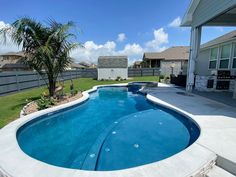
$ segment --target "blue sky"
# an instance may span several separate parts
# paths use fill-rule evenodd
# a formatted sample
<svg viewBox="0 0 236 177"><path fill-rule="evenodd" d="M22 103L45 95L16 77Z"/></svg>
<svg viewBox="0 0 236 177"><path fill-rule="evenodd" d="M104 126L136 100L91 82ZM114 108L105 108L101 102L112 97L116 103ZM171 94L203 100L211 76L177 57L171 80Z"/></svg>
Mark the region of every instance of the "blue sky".
<svg viewBox="0 0 236 177"><path fill-rule="evenodd" d="M19 17L28 16L45 23L50 17L60 22L74 21L81 32L78 36L77 40L85 45L85 49L79 49L73 52L72 56L78 61L96 62L98 55L128 55L131 62L137 59L141 59L144 51L160 51L171 46L180 45L189 45L190 32L188 28L180 28L178 25L186 10L191 0L118 0L72 0L68 1L64 0L42 0L38 1L26 0L1 0L0 23L0 27L11 23ZM203 28L203 32L202 43L233 30L235 28ZM8 46L4 46L0 45L0 53L12 50L19 50L9 42Z"/></svg>

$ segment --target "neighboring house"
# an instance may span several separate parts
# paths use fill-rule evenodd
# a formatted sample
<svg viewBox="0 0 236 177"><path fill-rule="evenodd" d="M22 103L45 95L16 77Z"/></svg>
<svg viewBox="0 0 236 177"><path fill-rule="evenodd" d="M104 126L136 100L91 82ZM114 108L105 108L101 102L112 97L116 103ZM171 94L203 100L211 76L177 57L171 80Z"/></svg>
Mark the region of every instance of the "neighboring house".
<svg viewBox="0 0 236 177"><path fill-rule="evenodd" d="M74 63L75 59L71 58L72 63L67 67L67 70L71 70L82 69L91 69L96 68L96 65L92 63L91 64L84 62L75 63L75 61Z"/></svg>
<svg viewBox="0 0 236 177"><path fill-rule="evenodd" d="M73 62L68 66L67 70L72 70L83 69L87 68L85 66L78 64L80 63L75 63Z"/></svg>
<svg viewBox="0 0 236 177"><path fill-rule="evenodd" d="M24 56L23 52L11 52L4 54L0 55L0 71L19 71L30 70L29 66L26 64L25 63Z"/></svg>
<svg viewBox="0 0 236 177"><path fill-rule="evenodd" d="M141 68L142 68L142 61L135 61L133 65L133 68L138 68L136 69Z"/></svg>
<svg viewBox="0 0 236 177"><path fill-rule="evenodd" d="M79 62L78 64L84 67L85 68L96 68L97 66L93 63Z"/></svg>
<svg viewBox="0 0 236 177"><path fill-rule="evenodd" d="M198 90L228 90L233 91L234 87L234 80L236 77L236 30L215 39L204 44L200 46L200 51L196 60L195 73L196 77L195 82L195 88Z"/></svg>
<svg viewBox="0 0 236 177"><path fill-rule="evenodd" d="M89 68L90 66L90 64L85 62L80 62L77 64L81 64L80 65L85 67L83 68Z"/></svg>
<svg viewBox="0 0 236 177"><path fill-rule="evenodd" d="M97 65L93 63L91 63L89 68L97 68Z"/></svg>
<svg viewBox="0 0 236 177"><path fill-rule="evenodd" d="M143 68L160 68L161 70L161 74L164 75L168 75L172 74L177 75L181 73L184 74L186 74L187 70L187 66L189 55L189 47L183 46L177 46L166 49L162 52L156 52L148 53L144 53L142 65Z"/></svg>
<svg viewBox="0 0 236 177"><path fill-rule="evenodd" d="M114 80L118 78L124 79L128 79L128 61L127 56L100 56L98 59L98 64L97 68L98 72L98 80Z"/></svg>

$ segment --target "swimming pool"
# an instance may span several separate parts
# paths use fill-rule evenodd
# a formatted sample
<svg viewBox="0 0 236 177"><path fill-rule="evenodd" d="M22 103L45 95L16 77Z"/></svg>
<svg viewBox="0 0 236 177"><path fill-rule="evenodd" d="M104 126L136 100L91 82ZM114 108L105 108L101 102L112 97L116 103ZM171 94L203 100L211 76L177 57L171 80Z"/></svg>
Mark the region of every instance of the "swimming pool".
<svg viewBox="0 0 236 177"><path fill-rule="evenodd" d="M140 87L134 85L126 87L104 87L100 88L95 92L91 93L89 100L81 104L69 109L65 109L61 111L37 118L27 123L17 131L17 140L22 150L31 157L52 165L69 168L87 170L103 171L125 169L162 160L171 156L181 151L193 143L198 137L200 132L196 124L185 117L170 110L160 107L149 102L144 96L136 92Z"/></svg>

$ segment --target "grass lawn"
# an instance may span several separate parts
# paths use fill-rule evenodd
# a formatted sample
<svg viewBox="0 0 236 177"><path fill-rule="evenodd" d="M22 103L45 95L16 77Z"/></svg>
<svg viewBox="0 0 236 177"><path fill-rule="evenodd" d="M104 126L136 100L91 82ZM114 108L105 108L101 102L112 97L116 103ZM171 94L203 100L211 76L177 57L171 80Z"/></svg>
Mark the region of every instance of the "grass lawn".
<svg viewBox="0 0 236 177"><path fill-rule="evenodd" d="M31 100L34 100L40 98L41 93L47 90L44 86L40 88L36 88L9 95L5 96L0 96L0 128L1 128L10 122L18 118L19 116L20 111L23 107L25 105ZM130 80L126 81L98 81L91 78L85 78L75 79L74 82L75 89L78 90L82 91L87 90L91 88L96 85L110 84L119 83L124 83L134 81L158 81L158 77L156 76L148 76L144 77L135 77ZM65 82L65 92L69 92L69 89L70 81L66 81L68 82Z"/></svg>

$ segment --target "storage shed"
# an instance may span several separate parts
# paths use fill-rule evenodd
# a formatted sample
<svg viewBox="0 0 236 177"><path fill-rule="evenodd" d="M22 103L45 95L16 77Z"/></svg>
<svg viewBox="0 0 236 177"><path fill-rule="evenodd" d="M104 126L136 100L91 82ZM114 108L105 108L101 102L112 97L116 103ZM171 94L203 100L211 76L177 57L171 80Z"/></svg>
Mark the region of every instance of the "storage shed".
<svg viewBox="0 0 236 177"><path fill-rule="evenodd" d="M98 80L114 80L119 78L122 79L128 79L128 60L127 56L100 56L98 59L98 68L97 66L98 74Z"/></svg>

